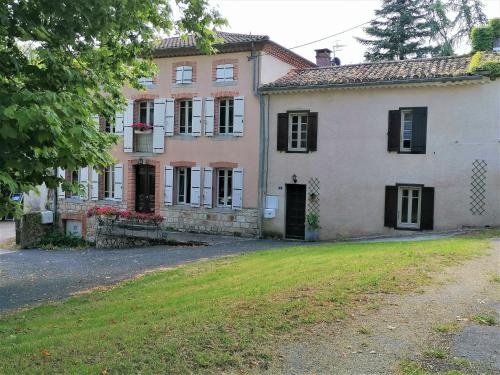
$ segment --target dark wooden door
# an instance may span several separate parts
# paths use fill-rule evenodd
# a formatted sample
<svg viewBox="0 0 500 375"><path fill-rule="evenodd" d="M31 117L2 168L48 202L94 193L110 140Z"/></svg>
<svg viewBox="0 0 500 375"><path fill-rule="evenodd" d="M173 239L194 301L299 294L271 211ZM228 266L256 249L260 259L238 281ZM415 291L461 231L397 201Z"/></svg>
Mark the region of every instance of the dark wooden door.
<svg viewBox="0 0 500 375"><path fill-rule="evenodd" d="M304 239L305 225L306 197L306 185L288 184L286 187L286 202L285 235L287 238Z"/></svg>
<svg viewBox="0 0 500 375"><path fill-rule="evenodd" d="M148 165L137 165L136 168L136 196L135 211L145 213L150 213L154 212L155 202L155 167Z"/></svg>

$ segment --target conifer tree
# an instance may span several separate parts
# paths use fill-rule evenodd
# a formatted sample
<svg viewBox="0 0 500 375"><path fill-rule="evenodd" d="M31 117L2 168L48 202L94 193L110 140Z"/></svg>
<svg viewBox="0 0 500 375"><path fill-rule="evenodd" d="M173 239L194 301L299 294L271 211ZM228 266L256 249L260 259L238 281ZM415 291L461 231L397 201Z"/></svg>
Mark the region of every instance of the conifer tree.
<svg viewBox="0 0 500 375"><path fill-rule="evenodd" d="M357 38L359 42L369 47L364 56L369 61L392 60L403 60L409 58L420 57L424 57L433 49L427 44L431 33L429 23L426 19L422 0L383 0L382 8L375 11L376 17L364 30L371 38L369 39Z"/></svg>

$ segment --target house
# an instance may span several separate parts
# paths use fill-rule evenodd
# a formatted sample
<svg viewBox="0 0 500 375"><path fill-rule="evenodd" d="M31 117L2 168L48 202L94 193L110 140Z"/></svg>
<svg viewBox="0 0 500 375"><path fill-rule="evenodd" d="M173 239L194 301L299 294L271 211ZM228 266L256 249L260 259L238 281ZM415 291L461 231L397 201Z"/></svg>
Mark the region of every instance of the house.
<svg viewBox="0 0 500 375"><path fill-rule="evenodd" d="M69 194L59 189L58 196L59 217L67 232L92 236L93 225L85 215L87 208L94 206L111 206L141 212L164 215L167 227L180 230L255 236L260 234L259 195L259 155L261 151L261 114L257 88L286 74L290 69L311 67L315 64L273 42L266 36L218 32L223 42L215 46L219 53L207 56L196 49L194 39L169 38L162 41L153 54L160 72L154 77L145 77L140 80L147 90L141 91L126 87L123 91L129 102L124 112L116 114L115 119L95 118L101 130L120 135L120 140L112 152L118 163L104 171L97 171L89 167L74 171L58 170L60 176L72 181L78 181L88 189L82 194Z"/></svg>
<svg viewBox="0 0 500 375"><path fill-rule="evenodd" d="M446 230L470 226L500 225L500 82L468 73L470 56L459 56L337 66L327 66L295 69L259 89L265 98L265 133L262 138L266 143L264 159L264 198L265 217L262 231L290 238L304 239L305 219L309 213L319 215L322 239L375 234L402 234L417 230ZM317 50L322 59L329 50Z"/></svg>

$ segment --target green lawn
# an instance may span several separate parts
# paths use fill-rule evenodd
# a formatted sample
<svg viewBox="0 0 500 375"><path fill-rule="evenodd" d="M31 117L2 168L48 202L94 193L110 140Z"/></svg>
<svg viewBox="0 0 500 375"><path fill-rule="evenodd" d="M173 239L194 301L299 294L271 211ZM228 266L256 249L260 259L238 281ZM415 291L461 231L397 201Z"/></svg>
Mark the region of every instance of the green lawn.
<svg viewBox="0 0 500 375"><path fill-rule="evenodd" d="M170 270L153 273L106 291L98 291L57 303L41 306L0 319L0 374L41 373L107 374L144 373L209 373L223 370L236 371L250 367L263 366L272 358L269 343L313 323L343 318L349 309L356 308L354 300L365 294L377 292L390 293L415 289L429 281L428 272L482 253L488 248L488 240L484 236L466 237L418 242L362 244L330 244L263 251L246 255L196 263Z"/></svg>

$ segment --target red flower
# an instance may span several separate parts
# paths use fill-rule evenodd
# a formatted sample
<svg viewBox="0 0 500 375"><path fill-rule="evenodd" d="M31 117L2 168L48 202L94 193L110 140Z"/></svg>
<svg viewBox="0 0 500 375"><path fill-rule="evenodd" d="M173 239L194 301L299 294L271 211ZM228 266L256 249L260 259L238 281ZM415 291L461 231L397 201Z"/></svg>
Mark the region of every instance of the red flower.
<svg viewBox="0 0 500 375"><path fill-rule="evenodd" d="M150 125L145 123L139 122L135 122L137 123L133 123L131 126L135 129L143 131L145 130L149 130L153 128L154 127Z"/></svg>

